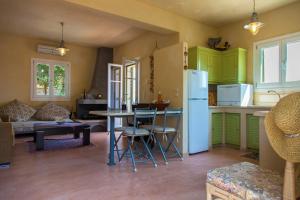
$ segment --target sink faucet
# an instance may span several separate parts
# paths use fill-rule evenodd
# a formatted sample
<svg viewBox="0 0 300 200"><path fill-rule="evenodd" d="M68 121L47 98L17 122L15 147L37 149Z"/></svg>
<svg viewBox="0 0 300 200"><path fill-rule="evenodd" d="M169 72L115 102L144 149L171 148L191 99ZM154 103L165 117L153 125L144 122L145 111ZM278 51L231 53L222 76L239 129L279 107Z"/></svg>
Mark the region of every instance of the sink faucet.
<svg viewBox="0 0 300 200"><path fill-rule="evenodd" d="M280 101L281 98L281 95L277 92L274 90L270 90L266 91L269 93L273 93L277 95Z"/></svg>

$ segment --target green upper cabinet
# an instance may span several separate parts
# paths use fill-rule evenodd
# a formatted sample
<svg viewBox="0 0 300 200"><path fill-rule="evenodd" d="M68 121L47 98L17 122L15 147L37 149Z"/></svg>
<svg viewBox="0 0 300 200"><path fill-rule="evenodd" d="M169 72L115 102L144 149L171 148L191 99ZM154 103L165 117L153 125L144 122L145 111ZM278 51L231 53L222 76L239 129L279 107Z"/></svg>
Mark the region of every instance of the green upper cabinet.
<svg viewBox="0 0 300 200"><path fill-rule="evenodd" d="M208 80L210 84L219 83L244 83L246 80L246 50L239 48L226 51L222 52L207 48L201 47L194 47L189 49L189 57L188 59L189 69L196 69L201 70L208 71Z"/></svg>
<svg viewBox="0 0 300 200"><path fill-rule="evenodd" d="M198 69L199 66L200 68L200 63L199 65L200 60L198 56L198 48L196 47L192 47L194 48L190 48L188 51L188 68L190 69L194 69L194 70Z"/></svg>
<svg viewBox="0 0 300 200"><path fill-rule="evenodd" d="M221 58L219 54L211 54L208 59L208 79L209 83L218 83L222 81L220 81L221 75Z"/></svg>
<svg viewBox="0 0 300 200"><path fill-rule="evenodd" d="M202 47L194 47L189 49L188 60L188 65L189 69L194 69L199 70L208 71L209 65L212 59L211 56L215 54L215 50Z"/></svg>
<svg viewBox="0 0 300 200"><path fill-rule="evenodd" d="M222 73L221 82L224 83L245 83L246 81L246 62L247 52L245 49L237 48L235 49L234 49L222 52Z"/></svg>

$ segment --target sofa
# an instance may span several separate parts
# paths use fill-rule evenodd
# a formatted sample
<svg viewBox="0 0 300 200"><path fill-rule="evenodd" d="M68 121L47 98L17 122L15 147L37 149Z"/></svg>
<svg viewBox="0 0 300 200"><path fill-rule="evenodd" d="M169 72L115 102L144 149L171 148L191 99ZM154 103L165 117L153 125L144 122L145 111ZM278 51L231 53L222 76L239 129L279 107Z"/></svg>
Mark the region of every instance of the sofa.
<svg viewBox="0 0 300 200"><path fill-rule="evenodd" d="M17 100L14 100L0 107L0 117L4 117L9 118L12 127L13 127L15 135L33 134L35 124L40 123L56 123L57 120L61 121L62 120L68 122L72 122L71 118L71 112L66 108L62 106L52 103L48 103L41 107L36 109L24 103Z"/></svg>
<svg viewBox="0 0 300 200"><path fill-rule="evenodd" d="M12 160L13 149L14 143L14 131L12 125L7 118L2 117L1 119L0 117L0 165L5 164L9 164Z"/></svg>

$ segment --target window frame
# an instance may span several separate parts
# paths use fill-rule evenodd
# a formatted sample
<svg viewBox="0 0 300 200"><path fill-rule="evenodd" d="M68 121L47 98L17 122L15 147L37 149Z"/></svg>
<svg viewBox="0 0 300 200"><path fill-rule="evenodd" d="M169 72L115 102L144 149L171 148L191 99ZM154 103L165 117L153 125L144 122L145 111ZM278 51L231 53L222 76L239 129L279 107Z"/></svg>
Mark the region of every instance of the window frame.
<svg viewBox="0 0 300 200"><path fill-rule="evenodd" d="M288 91L300 90L300 81L292 81L286 82L286 73L287 51L287 43L294 41L300 41L300 32L289 34L261 41L255 42L253 45L253 64L254 68L253 73L254 80L253 78L255 89L256 91L265 92L270 89L275 89L279 90ZM276 44L280 45L279 46L279 82L271 83L262 83L262 66L261 62L262 58L261 51L262 48L271 47Z"/></svg>
<svg viewBox="0 0 300 200"><path fill-rule="evenodd" d="M136 100L132 103L138 104L140 101L140 61L138 59L134 59L130 60L126 59L125 61L124 59L124 99L126 103L127 101L127 68L128 66L135 65L136 67L136 76L135 80L136 84Z"/></svg>
<svg viewBox="0 0 300 200"><path fill-rule="evenodd" d="M31 101L70 101L71 97L71 63L66 61L53 60L49 59L32 58L31 61ZM37 95L36 92L36 80L37 82L36 73L36 65L39 64L44 64L49 65L49 73L50 71L49 78L49 95ZM54 90L52 83L54 80L54 66L56 65L60 65L65 67L65 96L57 96L53 94L53 90Z"/></svg>

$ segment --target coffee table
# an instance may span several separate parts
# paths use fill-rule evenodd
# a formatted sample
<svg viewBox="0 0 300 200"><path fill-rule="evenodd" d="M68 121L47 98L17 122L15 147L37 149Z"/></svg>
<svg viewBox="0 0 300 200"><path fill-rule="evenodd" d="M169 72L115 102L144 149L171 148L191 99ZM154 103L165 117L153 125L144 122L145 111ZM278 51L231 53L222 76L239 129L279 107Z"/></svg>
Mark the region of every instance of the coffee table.
<svg viewBox="0 0 300 200"><path fill-rule="evenodd" d="M34 125L34 141L36 146L36 150L43 150L44 148L44 137L49 135L53 135L68 134L72 133L74 134L74 138L79 138L82 131L83 135L82 139L83 145L89 145L90 143L90 127L89 125L77 122L67 122L65 123L38 123Z"/></svg>

